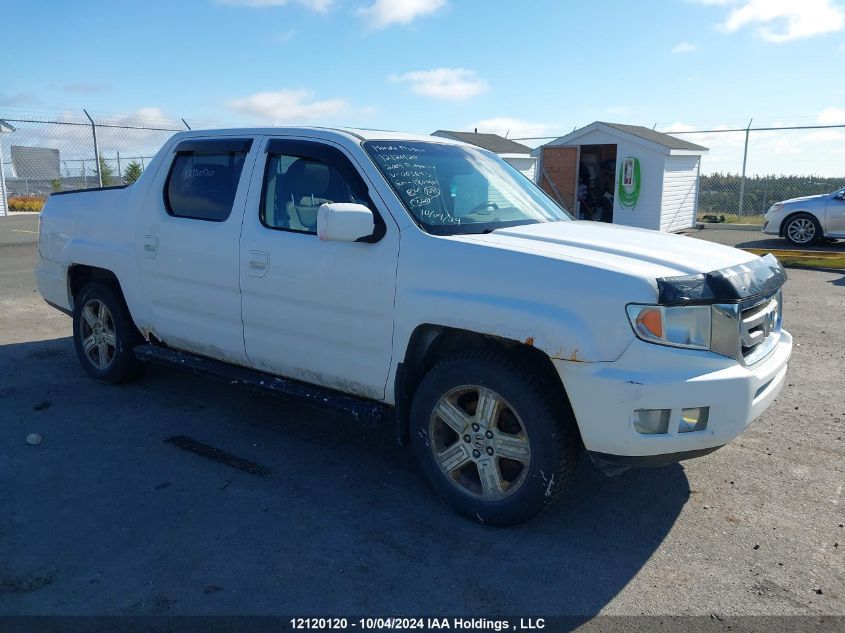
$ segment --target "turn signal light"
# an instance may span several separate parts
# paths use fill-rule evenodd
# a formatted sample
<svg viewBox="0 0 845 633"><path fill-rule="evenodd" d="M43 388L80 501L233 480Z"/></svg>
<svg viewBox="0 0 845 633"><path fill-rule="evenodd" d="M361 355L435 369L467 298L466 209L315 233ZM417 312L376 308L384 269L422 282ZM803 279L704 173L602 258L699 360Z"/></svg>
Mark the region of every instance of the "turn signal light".
<svg viewBox="0 0 845 633"><path fill-rule="evenodd" d="M647 330L657 338L663 338L664 334L662 310L659 308L643 309L637 317L637 324Z"/></svg>

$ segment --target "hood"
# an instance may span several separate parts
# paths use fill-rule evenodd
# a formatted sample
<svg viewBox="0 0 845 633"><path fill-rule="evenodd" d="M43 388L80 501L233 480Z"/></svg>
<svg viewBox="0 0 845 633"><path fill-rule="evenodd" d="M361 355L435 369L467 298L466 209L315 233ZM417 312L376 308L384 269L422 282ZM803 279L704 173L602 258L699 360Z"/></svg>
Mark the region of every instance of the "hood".
<svg viewBox="0 0 845 633"><path fill-rule="evenodd" d="M624 272L651 280L659 278L709 272L754 260L757 256L734 248L682 235L591 221L571 221L567 222L540 223L497 230L485 235L455 235L453 239L486 244L492 247L524 252Z"/></svg>
<svg viewBox="0 0 845 633"><path fill-rule="evenodd" d="M801 197L798 197L781 201L774 204L782 204L801 203L814 200L820 200L826 198L828 198L833 194L828 193L824 194L819 194Z"/></svg>

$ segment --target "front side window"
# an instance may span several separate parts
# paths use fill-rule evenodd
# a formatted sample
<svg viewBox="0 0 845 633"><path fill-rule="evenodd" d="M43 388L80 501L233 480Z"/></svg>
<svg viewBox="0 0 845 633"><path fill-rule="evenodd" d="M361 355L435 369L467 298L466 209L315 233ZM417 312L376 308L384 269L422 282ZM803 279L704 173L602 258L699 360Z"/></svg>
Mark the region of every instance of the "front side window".
<svg viewBox="0 0 845 633"><path fill-rule="evenodd" d="M269 228L312 234L316 234L318 209L322 204L348 202L363 204L372 208L366 189L359 177L335 149L302 142L280 142L269 145L265 180L260 211L261 222Z"/></svg>
<svg viewBox="0 0 845 633"><path fill-rule="evenodd" d="M226 220L231 213L248 147L241 151L221 151L210 146L203 148L199 143L195 142L190 145L196 149L182 149L183 145L177 146L177 154L170 171L165 190L165 202L168 213L176 217L221 222Z"/></svg>
<svg viewBox="0 0 845 633"><path fill-rule="evenodd" d="M498 228L527 224L570 220L571 216L517 170L496 155L481 149L431 142L403 141L368 141L362 145L417 223L430 233L443 235L491 232Z"/></svg>

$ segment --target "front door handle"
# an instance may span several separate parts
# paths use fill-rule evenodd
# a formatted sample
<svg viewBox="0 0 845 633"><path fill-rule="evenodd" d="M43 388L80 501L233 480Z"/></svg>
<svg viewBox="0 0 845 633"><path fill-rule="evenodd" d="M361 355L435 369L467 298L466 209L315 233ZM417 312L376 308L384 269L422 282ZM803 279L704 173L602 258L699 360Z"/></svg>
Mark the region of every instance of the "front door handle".
<svg viewBox="0 0 845 633"><path fill-rule="evenodd" d="M270 256L268 252L262 251L250 251L248 261L249 271L249 275L255 277L262 277L266 274L269 267Z"/></svg>
<svg viewBox="0 0 845 633"><path fill-rule="evenodd" d="M159 244L159 240L157 236L145 235L143 242L143 254L145 258L155 258L157 253Z"/></svg>

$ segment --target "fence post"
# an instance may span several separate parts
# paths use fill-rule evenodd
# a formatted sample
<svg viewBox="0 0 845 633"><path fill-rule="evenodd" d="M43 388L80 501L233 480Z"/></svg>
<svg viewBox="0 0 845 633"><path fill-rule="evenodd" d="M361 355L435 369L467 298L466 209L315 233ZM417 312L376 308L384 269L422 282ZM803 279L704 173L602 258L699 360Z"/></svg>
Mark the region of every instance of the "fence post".
<svg viewBox="0 0 845 633"><path fill-rule="evenodd" d="M743 159L741 180L738 209L738 216L743 216L744 199L746 176L746 168L748 147L750 128L754 118L750 119L747 127L745 131L745 138Z"/></svg>
<svg viewBox="0 0 845 633"><path fill-rule="evenodd" d="M121 168L121 160L119 150L116 151L117 156L118 178L118 182L122 184L123 182L123 176Z"/></svg>
<svg viewBox="0 0 845 633"><path fill-rule="evenodd" d="M102 176L102 165L100 161L99 151L96 130L96 126L93 120L90 116L86 109L82 109L91 124L94 147L95 161L96 163L99 187L103 187Z"/></svg>
<svg viewBox="0 0 845 633"><path fill-rule="evenodd" d="M0 138L0 195L3 199L0 199L0 210L3 216L7 216L9 214L8 205L8 200L6 192L6 187L4 170L3 155L2 138Z"/></svg>

